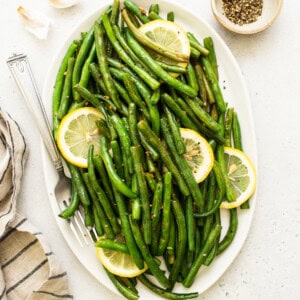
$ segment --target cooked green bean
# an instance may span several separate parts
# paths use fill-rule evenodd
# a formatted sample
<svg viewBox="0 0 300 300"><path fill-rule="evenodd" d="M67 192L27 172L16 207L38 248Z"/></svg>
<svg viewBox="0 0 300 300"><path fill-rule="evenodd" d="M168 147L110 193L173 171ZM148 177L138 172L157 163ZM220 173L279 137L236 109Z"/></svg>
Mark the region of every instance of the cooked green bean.
<svg viewBox="0 0 300 300"><path fill-rule="evenodd" d="M234 111L232 121L232 125L233 143L235 148L240 150L243 151L242 140L241 135L241 131L239 122L237 113L235 112Z"/></svg>
<svg viewBox="0 0 300 300"><path fill-rule="evenodd" d="M140 220L141 218L141 202L139 197L132 199L131 200L131 212L133 220ZM132 185L131 187L133 192L137 193L138 195L138 183L136 175L134 174L132 177Z"/></svg>
<svg viewBox="0 0 300 300"><path fill-rule="evenodd" d="M129 252L128 248L126 244L108 239L101 239L95 243L94 246L97 247L105 249L107 249L120 252L127 254L129 254Z"/></svg>
<svg viewBox="0 0 300 300"><path fill-rule="evenodd" d="M158 255L163 255L167 247L169 239L170 229L170 223L171 205L172 183L172 173L168 172L166 172L163 177L163 200L162 217L162 221L160 237L158 247Z"/></svg>
<svg viewBox="0 0 300 300"><path fill-rule="evenodd" d="M68 64L64 83L61 99L59 109L57 113L57 118L61 119L65 116L69 109L69 107L72 101L72 76L74 67L75 59L74 57L70 57L68 60Z"/></svg>
<svg viewBox="0 0 300 300"><path fill-rule="evenodd" d="M216 56L213 39L210 37L205 37L203 41L205 48L208 49L209 53L208 57L210 61L215 74L218 80L219 77L218 70L218 68Z"/></svg>
<svg viewBox="0 0 300 300"><path fill-rule="evenodd" d="M211 88L214 94L214 96L218 109L221 113L224 113L226 110L226 106L221 89L216 76L213 70L210 62L208 58L206 57L201 57L201 61L203 65L204 71L210 84L211 84Z"/></svg>
<svg viewBox="0 0 300 300"><path fill-rule="evenodd" d="M90 76L90 72L89 67L90 65L94 60L96 56L96 47L95 42L94 42L91 47L90 51L83 65L79 82L79 84L85 87L87 87Z"/></svg>
<svg viewBox="0 0 300 300"><path fill-rule="evenodd" d="M196 49L197 50L202 54L206 56L210 55L209 54L209 50L207 49L202 45L201 44L191 32L187 32L187 35L189 39L191 47Z"/></svg>
<svg viewBox="0 0 300 300"><path fill-rule="evenodd" d="M238 220L237 209L235 208L231 209L230 210L230 222L229 227L225 236L218 246L217 255L221 254L231 243L233 240L237 231L238 225Z"/></svg>
<svg viewBox="0 0 300 300"><path fill-rule="evenodd" d="M52 98L52 104L53 126L53 130L54 136L56 136L57 130L60 122L58 118L57 117L57 113L59 109L61 101L61 97L63 89L64 81L65 77L65 73L67 69L68 63L69 58L73 56L78 47L78 43L74 41L69 47L66 52L64 58L63 58L56 76Z"/></svg>
<svg viewBox="0 0 300 300"><path fill-rule="evenodd" d="M118 290L126 299L133 300L138 300L139 298L138 294L134 291L123 284L117 279L117 276L116 276L111 273L105 268L104 269L108 276Z"/></svg>
<svg viewBox="0 0 300 300"><path fill-rule="evenodd" d="M188 246L189 251L194 251L195 249L195 238L194 225L195 225L193 213L193 200L191 196L189 196L186 198L185 205L185 209L186 221Z"/></svg>
<svg viewBox="0 0 300 300"><path fill-rule="evenodd" d="M131 12L138 17L139 20L143 23L148 23L150 21L148 17L146 16L145 11L141 11L140 7L136 5L136 4L131 1L124 0L124 6Z"/></svg>
<svg viewBox="0 0 300 300"><path fill-rule="evenodd" d="M224 127L225 125L225 130L224 135L225 139L225 143L224 145L228 147L231 147L231 143L232 129L233 115L234 111L233 108L229 108L226 113L225 118Z"/></svg>
<svg viewBox="0 0 300 300"><path fill-rule="evenodd" d="M176 258L172 268L170 272L169 278L170 282L170 286L172 289L174 285L177 280L178 276L179 273L182 267L183 261L186 254L187 242L186 225L185 216L181 205L178 198L176 196L173 192L171 204L172 202L172 207L173 215L174 215L177 226L178 235L177 244Z"/></svg>
<svg viewBox="0 0 300 300"><path fill-rule="evenodd" d="M213 169L215 178L217 183L218 189L218 195L216 200L215 203L213 203L212 207L208 208L208 211L200 213L194 213L194 216L197 217L206 217L211 215L217 210L224 199L224 197L226 189L225 185L225 181L222 170L217 161L215 161L214 164Z"/></svg>
<svg viewBox="0 0 300 300"><path fill-rule="evenodd" d="M81 75L82 67L90 50L94 40L94 27L93 25L84 38L83 41L76 58L72 79L72 85L74 86L79 83ZM80 102L80 97L78 93L74 90L73 91L73 97L76 102Z"/></svg>
<svg viewBox="0 0 300 300"><path fill-rule="evenodd" d="M139 195L141 203L142 213L142 220L144 240L147 245L151 245L151 229L150 212L150 208L149 193L147 184L145 179L143 167L141 159L140 154L139 146L133 146L132 145L131 150L133 161L134 168L137 179L138 185Z"/></svg>
<svg viewBox="0 0 300 300"><path fill-rule="evenodd" d="M73 179L72 180L72 191L70 204L61 212L60 212L59 216L65 219L67 219L74 215L75 211L78 209L80 202L79 196Z"/></svg>
<svg viewBox="0 0 300 300"><path fill-rule="evenodd" d="M112 10L110 16L110 21L112 25L118 24L120 13L120 0L113 0Z"/></svg>
<svg viewBox="0 0 300 300"><path fill-rule="evenodd" d="M95 36L96 52L100 69L100 72L102 76L106 89L106 91L110 97L115 106L120 109L121 107L120 102L117 91L111 76L108 66L107 58L104 39L104 34L103 30L102 25L96 22L94 26L95 28Z"/></svg>
<svg viewBox="0 0 300 300"><path fill-rule="evenodd" d="M186 76L188 84L196 91L198 92L199 90L199 88L196 76L195 70L191 62L190 61L187 65L186 70Z"/></svg>
<svg viewBox="0 0 300 300"><path fill-rule="evenodd" d="M143 284L155 293L164 298L169 299L175 300L184 299L188 299L197 298L199 294L197 293L199 292L187 293L176 293L170 292L157 286L150 281L145 275L142 275L138 276L138 278Z"/></svg>
<svg viewBox="0 0 300 300"><path fill-rule="evenodd" d="M180 129L179 125L178 125L172 112L166 107L164 107L164 111L165 111L168 122L169 127L172 134L172 138L174 139L176 150L177 148L178 153L182 155L183 154L186 152L186 147L184 142L181 136Z"/></svg>
<svg viewBox="0 0 300 300"><path fill-rule="evenodd" d="M213 229L211 231L206 241L205 242L201 251L196 258L193 263L187 275L184 279L183 281L183 285L187 288L191 286L194 281L199 269L204 262L209 252L213 246L217 237L220 233L222 227L219 225L215 225Z"/></svg>
<svg viewBox="0 0 300 300"><path fill-rule="evenodd" d="M68 165L72 179L73 180L76 187L77 192L81 202L83 205L84 206L88 206L90 205L90 201L87 189L86 188L80 173L79 168L69 163Z"/></svg>
<svg viewBox="0 0 300 300"><path fill-rule="evenodd" d="M197 102L193 100L188 98L187 101L187 103L191 108L196 116L203 122L205 126L215 132L219 132L220 130L220 125L203 109Z"/></svg>
<svg viewBox="0 0 300 300"><path fill-rule="evenodd" d="M115 170L113 162L108 150L106 138L102 135L100 138L100 155L104 163L109 177L112 183L116 188L119 191L126 196L130 198L136 198L137 196L122 180Z"/></svg>
<svg viewBox="0 0 300 300"><path fill-rule="evenodd" d="M172 11L171 11L167 13L167 20L173 22L174 22L175 18L174 12Z"/></svg>
<svg viewBox="0 0 300 300"><path fill-rule="evenodd" d="M133 172L133 167L132 156L130 150L131 142L129 134L127 130L119 116L116 114L111 115L111 120L116 131L117 132L120 139L122 151L124 151L124 153L126 157L126 161L123 161L124 164L127 164L128 170L131 175Z"/></svg>

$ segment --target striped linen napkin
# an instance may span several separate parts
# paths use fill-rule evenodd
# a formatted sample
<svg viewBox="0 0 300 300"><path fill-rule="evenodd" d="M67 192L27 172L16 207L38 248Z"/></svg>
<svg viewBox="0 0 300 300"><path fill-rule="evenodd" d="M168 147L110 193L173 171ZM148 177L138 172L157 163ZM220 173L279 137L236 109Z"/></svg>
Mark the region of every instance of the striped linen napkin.
<svg viewBox="0 0 300 300"><path fill-rule="evenodd" d="M9 115L0 109L0 300L5 299L17 300L28 299L32 300L71 299L73 298L69 291L66 272L61 267L56 257L51 250L43 234L36 229L25 217L16 212L16 207L17 197L20 190L21 181L28 152L24 138L18 125Z"/></svg>

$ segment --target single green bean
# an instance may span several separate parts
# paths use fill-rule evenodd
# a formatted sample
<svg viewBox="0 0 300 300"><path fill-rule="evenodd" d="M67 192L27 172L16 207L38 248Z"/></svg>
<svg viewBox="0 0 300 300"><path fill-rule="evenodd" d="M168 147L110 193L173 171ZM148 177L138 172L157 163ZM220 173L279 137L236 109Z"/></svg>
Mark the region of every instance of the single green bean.
<svg viewBox="0 0 300 300"><path fill-rule="evenodd" d="M167 20L171 22L174 22L175 18L174 12L172 11L171 11L167 13Z"/></svg>
<svg viewBox="0 0 300 300"><path fill-rule="evenodd" d="M203 41L205 48L208 49L209 53L208 57L210 61L215 74L218 80L219 77L218 70L218 68L216 56L213 39L210 37L205 37Z"/></svg>
<svg viewBox="0 0 300 300"><path fill-rule="evenodd" d="M171 133L172 133L172 137L174 140L176 148L179 154L183 155L186 151L186 147L184 142L181 136L180 129L180 128L177 123L173 114L167 107L164 107L164 110L166 114Z"/></svg>
<svg viewBox="0 0 300 300"><path fill-rule="evenodd" d="M74 180L72 180L72 191L70 204L61 212L60 212L59 216L65 219L67 219L74 215L79 206L80 202L79 196L75 185Z"/></svg>
<svg viewBox="0 0 300 300"><path fill-rule="evenodd" d="M194 216L197 217L206 217L211 215L217 210L224 199L226 189L225 185L225 181L222 170L217 161L215 161L214 164L213 169L215 178L217 183L218 189L218 195L216 200L211 207L210 206L206 212L198 213L194 213Z"/></svg>
<svg viewBox="0 0 300 300"><path fill-rule="evenodd" d="M132 146L131 151L133 159L134 168L137 179L139 191L139 195L141 203L142 213L142 218L143 230L144 240L147 245L151 245L151 229L150 212L150 208L149 193L147 184L145 179L143 167L141 159L140 154L139 146Z"/></svg>
<svg viewBox="0 0 300 300"><path fill-rule="evenodd" d="M138 278L142 283L143 284L152 291L157 294L161 297L168 299L176 300L183 299L189 299L196 298L199 296L198 292L188 293L175 293L167 291L166 290L159 287L152 283L146 276L142 274L143 275L138 276Z"/></svg>
<svg viewBox="0 0 300 300"><path fill-rule="evenodd" d="M120 0L114 0L112 6L112 10L110 16L110 21L112 25L118 24L120 13Z"/></svg>
<svg viewBox="0 0 300 300"><path fill-rule="evenodd" d="M235 208L231 209L230 210L230 222L228 230L223 239L219 244L218 246L217 255L221 254L224 250L228 248L228 247L232 242L234 238L237 231L238 225L238 218L237 209Z"/></svg>
<svg viewBox="0 0 300 300"><path fill-rule="evenodd" d="M195 249L195 232L194 227L195 225L193 213L193 201L192 197L188 196L186 199L185 204L185 215L186 221L187 233L188 247L189 251L194 251Z"/></svg>
<svg viewBox="0 0 300 300"><path fill-rule="evenodd" d="M194 66L196 77L198 83L199 89L200 98L201 98L205 106L206 104L207 106L207 94L205 85L204 80L204 72L200 64L198 63L197 62Z"/></svg>
<svg viewBox="0 0 300 300"><path fill-rule="evenodd" d="M116 171L111 157L108 150L106 138L102 135L100 138L100 155L104 163L109 177L112 183L116 188L121 193L130 198L136 198L137 196L123 181Z"/></svg>
<svg viewBox="0 0 300 300"><path fill-rule="evenodd" d="M120 252L127 254L129 254L129 252L128 248L126 244L108 239L101 239L95 243L94 246L100 248L107 249Z"/></svg>
<svg viewBox="0 0 300 300"><path fill-rule="evenodd" d="M53 130L54 136L56 136L58 127L60 122L57 116L57 113L59 109L60 105L64 82L65 77L65 73L67 69L68 63L69 58L73 56L78 47L78 45L76 42L72 42L65 54L64 58L63 58L56 76L52 98L52 104L53 126Z"/></svg>
<svg viewBox="0 0 300 300"><path fill-rule="evenodd" d="M123 161L124 164L127 164L128 170L131 175L133 172L133 165L131 153L130 151L131 143L130 137L128 132L122 121L118 115L114 113L111 117L111 120L116 131L120 139L122 151L124 151L124 155L126 156L126 161Z"/></svg>
<svg viewBox="0 0 300 300"><path fill-rule="evenodd" d="M174 215L177 226L178 236L176 248L176 258L172 268L169 276L170 286L172 289L177 280L179 273L182 268L183 262L186 255L187 243L186 225L185 216L181 205L179 200L175 194L173 192L171 204L172 202L172 207L173 215Z"/></svg>
<svg viewBox="0 0 300 300"><path fill-rule="evenodd" d="M191 47L192 47L198 50L199 52L205 56L208 56L209 54L209 50L202 45L201 44L191 32L187 32L187 35L190 42Z"/></svg>
<svg viewBox="0 0 300 300"><path fill-rule="evenodd" d="M96 56L96 47L95 42L94 42L91 47L90 51L83 65L80 78L79 84L85 87L87 87L90 76L90 72L89 67L90 65L94 60Z"/></svg>
<svg viewBox="0 0 300 300"><path fill-rule="evenodd" d="M220 130L220 126L204 109L195 101L189 98L187 99L187 103L193 111L196 116L203 122L206 127L215 132L219 132Z"/></svg>
<svg viewBox="0 0 300 300"><path fill-rule="evenodd" d="M194 281L199 269L205 260L209 252L213 246L218 235L220 234L222 226L221 226L217 224L214 227L211 231L206 241L205 242L201 251L196 258L193 263L187 275L184 279L183 281L183 285L187 288L191 286Z"/></svg>
<svg viewBox="0 0 300 300"><path fill-rule="evenodd" d="M158 248L158 255L163 255L167 247L169 239L170 229L170 223L171 205L172 183L172 173L168 172L166 172L163 177L163 202L162 217L162 221L160 237Z"/></svg>
<svg viewBox="0 0 300 300"><path fill-rule="evenodd" d="M142 11L141 8L131 1L126 1L128 0L124 1L124 6L131 12L138 17L139 20L143 23L148 23L150 21L148 17L147 18L146 13L143 9Z"/></svg>
<svg viewBox="0 0 300 300"><path fill-rule="evenodd" d="M225 139L225 143L224 145L228 147L231 147L231 143L232 127L233 117L234 109L232 108L228 108L225 117L224 127L225 125L225 130L224 135Z"/></svg>
<svg viewBox="0 0 300 300"><path fill-rule="evenodd" d="M133 300L138 300L139 298L138 294L134 291L123 284L117 279L117 276L116 276L111 273L105 268L104 268L108 276L113 283L117 289L126 299Z"/></svg>
<svg viewBox="0 0 300 300"><path fill-rule="evenodd" d="M189 85L198 93L199 89L198 81L197 80L195 70L191 62L190 61L187 65L186 70L186 76L188 84Z"/></svg>
<svg viewBox="0 0 300 300"><path fill-rule="evenodd" d="M69 163L68 165L72 179L73 180L76 187L77 192L79 196L80 200L83 205L84 206L88 206L90 205L90 201L88 192L86 188L80 173L79 168Z"/></svg>
<svg viewBox="0 0 300 300"><path fill-rule="evenodd" d="M236 112L234 112L233 115L232 121L232 125L233 143L235 148L240 150L243 151L242 141L241 132L240 124L238 118L238 116Z"/></svg>
<svg viewBox="0 0 300 300"><path fill-rule="evenodd" d="M72 78L73 70L75 62L75 58L74 57L70 57L68 61L68 64L65 78L64 85L62 93L61 100L58 112L57 111L57 116L60 120L61 119L65 116L68 111L70 105L72 101L72 94L71 96L72 90Z"/></svg>
<svg viewBox="0 0 300 300"><path fill-rule="evenodd" d="M82 68L90 50L94 40L94 27L93 25L84 38L82 44L80 48L75 62L73 74L72 79L72 85L74 86L79 83L81 74ZM76 102L80 102L80 97L78 93L74 90L73 91L73 97Z"/></svg>
<svg viewBox="0 0 300 300"><path fill-rule="evenodd" d="M100 69L100 72L102 76L106 89L107 92L115 106L120 109L121 107L120 102L117 91L111 76L108 66L107 57L103 35L104 35L103 29L101 24L97 23L95 23L95 36L96 52Z"/></svg>
<svg viewBox="0 0 300 300"><path fill-rule="evenodd" d="M203 64L204 71L206 75L211 86L218 109L221 113L224 113L226 110L226 104L224 100L222 92L217 78L213 70L210 62L208 58L206 57L202 57L201 60L202 66Z"/></svg>

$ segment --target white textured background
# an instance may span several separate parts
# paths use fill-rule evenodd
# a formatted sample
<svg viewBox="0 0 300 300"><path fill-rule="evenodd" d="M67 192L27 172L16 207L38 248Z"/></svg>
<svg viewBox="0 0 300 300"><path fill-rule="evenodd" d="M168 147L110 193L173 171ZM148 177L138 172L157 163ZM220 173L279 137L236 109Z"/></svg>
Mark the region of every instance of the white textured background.
<svg viewBox="0 0 300 300"><path fill-rule="evenodd" d="M256 211L249 235L241 252L232 265L215 285L199 297L199 299L231 299L276 299L300 299L300 240L299 236L300 228L300 162L299 158L300 140L300 92L300 41L298 29L300 25L300 2L296 0L285 1L280 16L273 26L264 32L251 36L243 36L232 34L220 27L213 18L208 1L200 0L182 1L178 0L212 25L228 45L239 63L247 85L251 100L258 148L259 180ZM38 85L41 91L52 57L66 37L83 17L101 5L101 0L83 0L75 7L64 10L57 10L49 6L47 0L0 0L1 7L0 14L0 107L10 113L22 127L31 149L18 206L20 211L26 215L47 237L54 251L63 263L68 273L72 291L76 300L119 299L95 280L76 259L63 239L55 222L47 197L42 169L39 135L6 65L6 59L14 52L24 52L29 56ZM48 41L41 41L25 31L16 12L18 5L38 10L53 19Z"/></svg>

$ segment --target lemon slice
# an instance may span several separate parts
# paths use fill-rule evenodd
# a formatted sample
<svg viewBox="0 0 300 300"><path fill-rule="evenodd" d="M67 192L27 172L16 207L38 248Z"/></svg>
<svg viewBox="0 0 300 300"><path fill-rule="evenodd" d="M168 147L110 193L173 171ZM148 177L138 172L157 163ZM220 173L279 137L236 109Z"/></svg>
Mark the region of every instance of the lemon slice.
<svg viewBox="0 0 300 300"><path fill-rule="evenodd" d="M143 273L148 269L146 264L143 269L139 269L130 255L122 252L96 247L96 253L99 260L105 268L111 272L111 273L121 277L125 277L130 278L135 277ZM115 239L120 242L124 241L123 237L119 235Z"/></svg>
<svg viewBox="0 0 300 300"><path fill-rule="evenodd" d="M202 137L199 133L193 130L185 128L180 128L181 135L184 142L186 146L186 152L184 156L188 164L192 170L195 178L198 183L202 182L208 175L213 168L214 160L214 156L213 151L206 139Z"/></svg>
<svg viewBox="0 0 300 300"><path fill-rule="evenodd" d="M234 202L230 202L224 201L219 207L229 209L233 208L238 207L252 196L255 190L256 184L256 174L255 169L251 161L245 153L235 148L225 147L224 150L225 158L227 165L227 170L232 187L236 196L236 200Z"/></svg>
<svg viewBox="0 0 300 300"><path fill-rule="evenodd" d="M87 161L88 151L89 145L94 144L94 152L95 154L99 153L99 138L101 134L99 129L95 122L101 118L104 118L102 114L98 109L90 107L83 107L85 108L80 108L69 113L63 118L57 132L57 141L58 147L62 155L67 161L76 166L83 168L87 168Z"/></svg>
<svg viewBox="0 0 300 300"><path fill-rule="evenodd" d="M190 45L189 40L186 33L184 29L176 23L170 21L164 20L154 20L143 25L138 29L149 37L153 41L164 48L172 51L177 52L189 58L190 54ZM165 63L177 65L184 67L188 64L185 62L181 62L179 63L163 56L153 51L149 51L152 56L157 60Z"/></svg>

